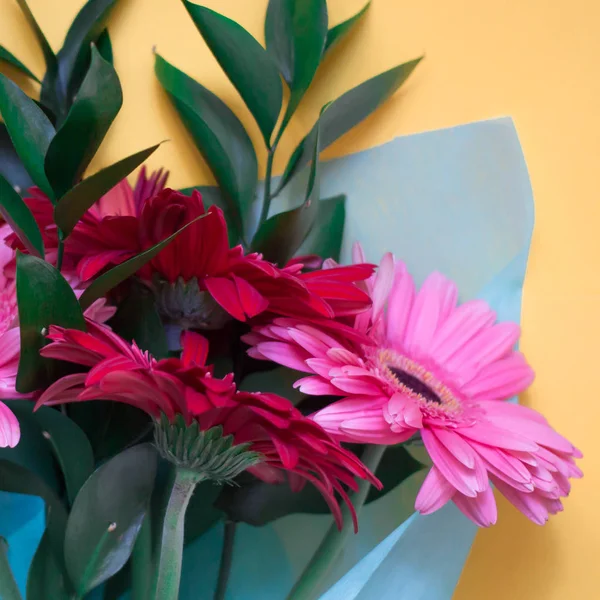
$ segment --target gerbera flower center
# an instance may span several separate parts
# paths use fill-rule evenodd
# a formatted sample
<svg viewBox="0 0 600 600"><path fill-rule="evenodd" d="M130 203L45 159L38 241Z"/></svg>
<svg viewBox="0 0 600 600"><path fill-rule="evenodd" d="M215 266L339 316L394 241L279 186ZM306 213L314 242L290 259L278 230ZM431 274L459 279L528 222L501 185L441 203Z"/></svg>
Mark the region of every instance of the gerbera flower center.
<svg viewBox="0 0 600 600"><path fill-rule="evenodd" d="M462 402L452 390L440 380L431 371L421 364L391 349L382 349L377 352L376 359L380 370L395 390L413 398L418 402L422 409L431 416L458 416L462 411Z"/></svg>

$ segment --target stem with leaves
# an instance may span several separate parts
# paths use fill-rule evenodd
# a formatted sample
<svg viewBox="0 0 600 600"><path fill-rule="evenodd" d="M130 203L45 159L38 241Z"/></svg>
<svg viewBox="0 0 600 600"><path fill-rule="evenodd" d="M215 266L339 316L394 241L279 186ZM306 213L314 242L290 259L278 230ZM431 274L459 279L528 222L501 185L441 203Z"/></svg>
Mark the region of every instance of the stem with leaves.
<svg viewBox="0 0 600 600"><path fill-rule="evenodd" d="M226 520L224 526L224 539L218 578L217 587L214 596L214 600L224 600L226 594L227 586L232 565L235 536L237 525L236 521Z"/></svg>
<svg viewBox="0 0 600 600"><path fill-rule="evenodd" d="M8 560L8 544L4 538L0 537L0 597L4 600L22 600L22 598L12 572Z"/></svg>
<svg viewBox="0 0 600 600"><path fill-rule="evenodd" d="M203 479L202 475L184 468L177 468L174 482L166 511L163 526L160 550L155 578L154 600L178 600L184 541L184 528L185 516L188 505L197 484Z"/></svg>
<svg viewBox="0 0 600 600"><path fill-rule="evenodd" d="M346 541L353 529L353 522L348 508L345 504L342 508L343 520L343 526L340 531L334 523L330 528L311 560L287 597L287 600L313 600L315 593L329 571L336 561ZM368 445L360 458L366 467L375 473L387 446L374 445ZM359 485L359 489L351 497L352 503L358 515L365 502L371 485L368 481L362 480Z"/></svg>

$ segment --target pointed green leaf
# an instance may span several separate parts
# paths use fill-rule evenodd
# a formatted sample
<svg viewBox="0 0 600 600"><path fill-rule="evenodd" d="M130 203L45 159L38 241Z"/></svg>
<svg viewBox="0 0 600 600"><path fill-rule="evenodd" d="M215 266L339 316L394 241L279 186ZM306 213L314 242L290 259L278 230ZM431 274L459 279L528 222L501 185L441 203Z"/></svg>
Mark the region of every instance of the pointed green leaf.
<svg viewBox="0 0 600 600"><path fill-rule="evenodd" d="M41 83L37 77L18 59L9 51L0 44L0 60L9 64L21 72L35 81Z"/></svg>
<svg viewBox="0 0 600 600"><path fill-rule="evenodd" d="M45 343L45 334L51 324L85 330L85 321L79 304L71 287L60 273L53 266L41 259L34 256L17 253L17 294L21 340L21 351L16 386L19 392L32 392L48 384L52 379L53 362L40 356L39 351Z"/></svg>
<svg viewBox="0 0 600 600"><path fill-rule="evenodd" d="M123 159L90 176L79 183L65 194L58 202L54 211L55 222L65 236L69 235L75 226L87 210L105 194L126 177L149 157L161 144L157 144Z"/></svg>
<svg viewBox="0 0 600 600"><path fill-rule="evenodd" d="M49 442L60 465L65 481L69 502L73 503L80 489L94 469L94 458L92 448L86 435L73 421L59 411L49 407L41 407L33 415L43 431L44 436Z"/></svg>
<svg viewBox="0 0 600 600"><path fill-rule="evenodd" d="M122 92L118 77L112 65L102 58L95 46L92 50L92 58L90 67L65 121L57 132L48 149L45 161L45 171L57 198L61 198L65 194L78 182L98 149L122 105Z"/></svg>
<svg viewBox="0 0 600 600"><path fill-rule="evenodd" d="M252 242L252 247L254 251L262 253L267 260L283 265L291 258L300 247L312 229L319 210L319 156L321 149L319 127L323 115L327 113L329 104L322 109L316 128L316 135L313 141L313 148L312 161L306 193L305 200L302 205L294 209L276 214L265 221L258 230Z"/></svg>
<svg viewBox="0 0 600 600"><path fill-rule="evenodd" d="M136 272L154 257L183 231L197 221L208 215L201 215L187 224L171 235L149 249L126 261L118 265L96 278L86 289L80 298L81 307L85 310L97 299L105 296L107 292L136 273Z"/></svg>
<svg viewBox="0 0 600 600"><path fill-rule="evenodd" d="M87 0L73 21L67 33L62 47L57 55L58 67L58 81L67 100L76 94L85 76L90 64L91 56L90 50L91 44L95 44L105 31L107 21L118 0Z"/></svg>
<svg viewBox="0 0 600 600"><path fill-rule="evenodd" d="M52 196L52 191L44 170L44 158L51 141L55 134L54 127L41 109L14 83L0 73L0 111L16 152L33 180L47 195Z"/></svg>
<svg viewBox="0 0 600 600"><path fill-rule="evenodd" d="M242 229L241 224L250 211L256 190L258 175L257 159L251 140L241 123L231 110L214 94L156 54L155 71L162 86L169 94L170 98L204 158L211 169L230 206L231 214L235 218L238 229Z"/></svg>
<svg viewBox="0 0 600 600"><path fill-rule="evenodd" d="M357 13L353 16L330 29L327 34L325 49L325 53L331 51L353 28L361 18L365 15L371 4L371 0L369 0L365 6Z"/></svg>
<svg viewBox="0 0 600 600"><path fill-rule="evenodd" d="M127 341L136 343L142 349L149 352L154 357L158 359L167 358L169 354L168 344L165 329L156 308L153 292L145 285L140 283L133 283L124 299L119 305L117 312L110 322L111 328Z"/></svg>
<svg viewBox="0 0 600 600"><path fill-rule="evenodd" d="M345 220L345 207L346 195L340 195L332 198L321 200L319 203L319 211L316 219L318 226L313 227L301 250L301 254L315 254L325 259L332 258L339 262L342 243Z"/></svg>
<svg viewBox="0 0 600 600"><path fill-rule="evenodd" d="M241 96L256 120L264 139L266 145L270 146L270 139L281 109L283 94L282 84L277 67L265 49L257 42L255 38L236 22L205 7L184 1L187 10L211 51Z"/></svg>
<svg viewBox="0 0 600 600"><path fill-rule="evenodd" d="M280 130L283 131L312 81L322 58L326 40L328 21L326 0L269 0L265 23L265 37L267 50L277 64L282 75L290 87L290 97Z"/></svg>
<svg viewBox="0 0 600 600"><path fill-rule="evenodd" d="M404 83L422 58L418 58L393 68L370 79L350 90L331 103L320 125L322 150L326 148L343 135L362 121L393 95L396 90ZM313 144L316 131L316 125L300 143L292 155L288 163L275 193L279 192L299 170L311 160Z"/></svg>
<svg viewBox="0 0 600 600"><path fill-rule="evenodd" d="M82 596L118 572L127 562L149 506L157 468L157 453L151 444L142 444L125 451L110 460L93 473L81 489L73 505L67 524L64 548L66 566L77 593Z"/></svg>
<svg viewBox="0 0 600 600"><path fill-rule="evenodd" d="M21 194L26 190L33 185L33 183L23 164L19 158L4 123L0 122L0 174Z"/></svg>
<svg viewBox="0 0 600 600"><path fill-rule="evenodd" d="M44 258L44 245L41 233L33 215L28 207L20 196L6 179L0 175L0 213L30 253Z"/></svg>
<svg viewBox="0 0 600 600"><path fill-rule="evenodd" d="M23 13L29 25L32 29L42 50L48 70L52 64L55 64L56 58L54 53L46 38L34 17L25 0L16 0Z"/></svg>

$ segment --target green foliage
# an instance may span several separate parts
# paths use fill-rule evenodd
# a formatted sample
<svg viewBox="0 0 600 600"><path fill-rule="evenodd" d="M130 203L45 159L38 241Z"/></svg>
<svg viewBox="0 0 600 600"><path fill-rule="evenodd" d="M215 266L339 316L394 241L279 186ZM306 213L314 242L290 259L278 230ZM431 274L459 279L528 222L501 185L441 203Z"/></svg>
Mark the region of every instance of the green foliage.
<svg viewBox="0 0 600 600"><path fill-rule="evenodd" d="M0 61L4 62L10 65L28 77L39 83L40 83L39 79L17 58L11 52L1 45L0 46Z"/></svg>
<svg viewBox="0 0 600 600"><path fill-rule="evenodd" d="M119 571L128 560L148 508L157 468L157 454L150 444L142 444L122 452L95 471L82 487L74 503L67 522L64 544L64 553L67 570L78 594L82 596Z"/></svg>
<svg viewBox="0 0 600 600"><path fill-rule="evenodd" d="M58 199L65 195L80 179L99 147L122 105L122 91L116 72L110 63L103 59L97 49L93 47L90 67L69 111L65 119L48 147L45 158L45 171L54 192L54 197Z"/></svg>
<svg viewBox="0 0 600 600"><path fill-rule="evenodd" d="M9 182L4 177L0 175L0 213L6 222L8 223L29 252L43 258L44 256L44 245L41 233L37 224L30 210L22 199Z"/></svg>
<svg viewBox="0 0 600 600"><path fill-rule="evenodd" d="M70 286L57 269L42 259L29 255L17 254L17 294L21 339L21 351L16 385L19 392L31 392L50 384L55 378L56 362L40 357L39 351L45 343L45 335L52 324L84 330L85 323L81 308Z"/></svg>
<svg viewBox="0 0 600 600"><path fill-rule="evenodd" d="M364 16L368 10L371 4L371 0L369 0L365 6L357 13L348 19L340 23L328 31L327 34L324 53L326 54L336 47L351 31L354 27Z"/></svg>
<svg viewBox="0 0 600 600"><path fill-rule="evenodd" d="M310 254L315 254L324 258L332 258L336 261L339 261L343 238L345 218L345 207L346 195L340 195L332 198L321 200L319 203L319 211L316 220L319 225L318 227L313 227L310 233L302 247L301 253Z"/></svg>

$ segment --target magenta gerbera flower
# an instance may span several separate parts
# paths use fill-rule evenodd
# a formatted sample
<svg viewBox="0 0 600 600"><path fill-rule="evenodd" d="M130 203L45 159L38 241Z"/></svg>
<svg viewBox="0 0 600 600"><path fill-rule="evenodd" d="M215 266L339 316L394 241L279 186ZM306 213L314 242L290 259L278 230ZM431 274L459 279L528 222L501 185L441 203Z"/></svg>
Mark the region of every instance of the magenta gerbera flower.
<svg viewBox="0 0 600 600"><path fill-rule="evenodd" d="M356 515L345 489L358 490L357 478L366 479L378 487L382 485L354 454L345 449L316 422L304 416L286 399L273 394L241 392L236 390L232 373L220 379L213 376L213 367L206 364L209 343L199 334L188 332L182 336L183 351L180 358L158 360L118 336L107 327L87 320L88 332L51 326L49 336L51 342L41 350L44 356L67 361L90 367L89 372L67 375L50 386L39 398L37 406L102 399L127 403L145 411L158 422L162 416L172 423L180 419L188 426L196 424L202 433L220 425L223 435L233 437L234 444L246 444L252 452L260 455L260 460L248 469L257 477L269 483L283 482L287 478L292 489L298 491L308 482L315 486L327 502L338 525L342 527L342 514L336 493L348 504L356 527Z"/></svg>
<svg viewBox="0 0 600 600"><path fill-rule="evenodd" d="M343 396L312 417L340 440L379 444L399 444L419 434L434 463L416 499L416 509L423 514L434 512L452 500L464 514L483 527L496 522L497 510L490 482L533 522L543 524L549 516L563 509L560 499L570 492L569 478L583 475L573 460L583 455L567 440L556 432L541 415L526 407L504 401L527 389L535 375L522 354L514 349L520 334L519 325L510 322L496 323L496 315L482 299L459 304L456 285L437 272L429 276L418 291L405 265L386 253L377 272L366 284L372 299L372 308L354 318L353 329L365 339L347 335L348 323L332 322L325 332L300 321L280 319L245 336L252 356L270 360L311 374L295 383L306 394ZM363 261L362 249L355 247L355 260Z"/></svg>

